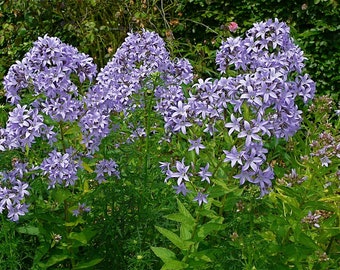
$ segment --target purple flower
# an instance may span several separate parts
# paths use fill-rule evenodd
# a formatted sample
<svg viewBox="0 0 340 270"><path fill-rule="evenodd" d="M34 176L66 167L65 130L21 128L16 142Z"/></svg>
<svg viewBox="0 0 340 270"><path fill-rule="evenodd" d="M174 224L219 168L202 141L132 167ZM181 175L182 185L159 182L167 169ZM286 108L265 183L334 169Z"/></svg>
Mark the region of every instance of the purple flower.
<svg viewBox="0 0 340 270"><path fill-rule="evenodd" d="M20 216L25 215L28 211L28 205L24 203L26 198L30 194L28 190L29 188L28 183L22 181L26 173L29 171L26 166L28 164L22 163L17 161L13 164L14 168L13 170L0 172L0 176L2 179L0 189L0 214L7 210L7 217L12 221L18 221Z"/></svg>
<svg viewBox="0 0 340 270"><path fill-rule="evenodd" d="M180 194L181 192L185 197L186 195L189 191L186 187L185 183L181 183L181 184L177 186L173 186L173 187L176 191L176 194Z"/></svg>
<svg viewBox="0 0 340 270"><path fill-rule="evenodd" d="M234 145L231 150L232 151L225 151L227 150L222 151L226 154L226 159L225 157L224 162L231 162L231 166L234 167L236 164L237 163L241 165L243 165L243 157L244 153L242 150L240 153Z"/></svg>
<svg viewBox="0 0 340 270"><path fill-rule="evenodd" d="M319 221L319 220L321 216L320 214L314 213L314 214L310 211L309 211L307 216L304 217L301 221L302 223L306 223L312 225L317 228L320 228Z"/></svg>
<svg viewBox="0 0 340 270"><path fill-rule="evenodd" d="M126 119L138 108L145 108L146 102L143 92L147 92L154 95L156 102L155 110L164 117L166 129L172 132L176 127L176 131L186 132L186 127L191 125L186 119L188 106L183 101L184 96L181 85L183 83L190 83L193 77L192 72L192 68L188 61L183 59L179 59L172 61L163 41L158 34L144 30L140 33L130 33L123 43L118 49L112 60L104 67L97 77L97 84L86 97L88 107L99 107L107 113L112 111L123 112Z"/></svg>
<svg viewBox="0 0 340 270"><path fill-rule="evenodd" d="M9 149L13 149L17 148L24 149L28 146L29 148L35 141L35 139L42 136L42 129L46 126L43 122L43 117L38 114L38 109L29 109L26 105L22 106L18 104L9 114L9 117L7 121L5 131L4 129L3 134L6 140L4 143Z"/></svg>
<svg viewBox="0 0 340 270"><path fill-rule="evenodd" d="M197 196L192 200L197 201L199 206L201 206L202 203L208 203L207 199L208 195L209 194L204 194L200 192L198 192Z"/></svg>
<svg viewBox="0 0 340 270"><path fill-rule="evenodd" d="M169 108L173 111L172 116L172 117L176 117L177 116L186 118L188 116L187 112L190 107L189 105L185 104L180 100L179 100L177 104L177 106L172 106Z"/></svg>
<svg viewBox="0 0 340 270"><path fill-rule="evenodd" d="M328 166L331 162L331 161L327 156L323 156L325 157L320 158L321 164L322 166L327 167L328 167Z"/></svg>
<svg viewBox="0 0 340 270"><path fill-rule="evenodd" d="M24 204L16 203L18 204L7 204L8 214L8 218L12 221L17 221L19 220L19 216L21 216L25 215L28 211L28 205Z"/></svg>
<svg viewBox="0 0 340 270"><path fill-rule="evenodd" d="M94 109L87 110L85 114L80 118L78 124L81 129L83 137L82 142L87 148L88 152L92 154L98 150L102 139L106 137L111 131L109 127L110 122L109 115L106 114L97 109L93 108Z"/></svg>
<svg viewBox="0 0 340 270"><path fill-rule="evenodd" d="M159 162L160 164L159 168L160 167L162 172L165 173L170 169L170 163L168 162Z"/></svg>
<svg viewBox="0 0 340 270"><path fill-rule="evenodd" d="M175 124L173 130L176 131L180 131L184 134L186 134L186 128L191 126L193 125L189 122L188 122L186 118L182 117L180 118L178 118L174 119Z"/></svg>
<svg viewBox="0 0 340 270"><path fill-rule="evenodd" d="M40 37L34 43L33 47L25 56L22 61L12 65L4 79L4 85L6 92L7 99L13 104L17 104L21 100L20 91L30 86L33 88L36 95L42 94L50 99L54 99L59 97L78 96L78 91L77 86L71 81L71 75L76 73L81 83L86 79L92 80L95 76L97 72L95 63L93 65L93 59L82 53L79 53L77 49L69 45L62 43L58 38L46 36Z"/></svg>
<svg viewBox="0 0 340 270"><path fill-rule="evenodd" d="M170 177L177 178L177 184L178 186L182 183L183 179L185 181L189 181L189 176L188 174L189 166L185 166L184 162L184 158L180 163L180 161L176 161L176 167L177 171L172 173Z"/></svg>
<svg viewBox="0 0 340 270"><path fill-rule="evenodd" d="M207 170L209 170L209 166L210 166L208 162L205 167L201 167L200 169L201 169L198 173L198 174L201 178L201 181L208 181L206 182L210 183L210 178L208 178L212 176L212 173Z"/></svg>
<svg viewBox="0 0 340 270"><path fill-rule="evenodd" d="M199 155L199 150L201 149L205 149L205 147L202 143L201 145L201 138L196 139L198 140L191 140L189 139L190 144L191 144L188 150L189 151L195 150L196 154Z"/></svg>
<svg viewBox="0 0 340 270"><path fill-rule="evenodd" d="M240 123L243 118L244 117L241 117L235 118L234 114L231 114L231 122L225 124L225 127L228 128L229 128L228 134L230 135L235 131L240 132Z"/></svg>
<svg viewBox="0 0 340 270"><path fill-rule="evenodd" d="M78 208L72 211L73 215L73 216L78 217L80 215L81 215L86 212L90 212L91 211L91 207L86 206L86 204L84 203L80 204L79 202L78 204Z"/></svg>
<svg viewBox="0 0 340 270"><path fill-rule="evenodd" d="M274 173L272 168L270 167L269 167L263 171L262 170L258 170L255 177L254 178L253 183L259 186L260 188L261 193L261 197L262 197L270 192L268 190L272 185L272 179L274 179Z"/></svg>
<svg viewBox="0 0 340 270"><path fill-rule="evenodd" d="M49 153L48 157L44 159L39 167L42 171L42 175L47 175L49 180L49 188L54 188L58 184L66 186L72 185L73 186L78 178L77 173L80 166L80 161L72 148L68 148L65 154L63 154L55 150Z"/></svg>
<svg viewBox="0 0 340 270"><path fill-rule="evenodd" d="M257 134L259 132L259 128L255 127L251 127L250 123L249 122L245 120L244 123L244 128L240 130L242 131L236 136L239 138L246 138L245 145L248 146L251 144L252 140L254 140L261 141L261 137Z"/></svg>
<svg viewBox="0 0 340 270"><path fill-rule="evenodd" d="M96 172L96 179L100 185L104 180L105 182L105 177L106 175L110 176L114 176L118 178L119 179L120 178L120 174L118 170L118 166L115 161L114 162L111 158L110 160L103 160L99 161L96 165L95 174Z"/></svg>
<svg viewBox="0 0 340 270"><path fill-rule="evenodd" d="M240 185L243 185L246 181L252 183L253 183L253 177L255 173L254 171L248 171L240 170L242 171L238 174L232 177L236 178L234 179L239 179L240 183Z"/></svg>

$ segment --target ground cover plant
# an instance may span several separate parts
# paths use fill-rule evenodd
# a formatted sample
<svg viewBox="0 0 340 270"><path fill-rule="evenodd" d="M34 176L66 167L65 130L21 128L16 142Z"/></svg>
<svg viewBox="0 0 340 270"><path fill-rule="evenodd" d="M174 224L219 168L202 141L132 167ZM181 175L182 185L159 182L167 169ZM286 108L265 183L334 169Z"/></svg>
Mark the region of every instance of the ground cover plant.
<svg viewBox="0 0 340 270"><path fill-rule="evenodd" d="M163 40L157 33L145 30L130 33L109 62L99 72L92 58L57 38L46 35L39 38L23 59L12 65L4 79L7 114L0 130L1 170L0 207L2 218L0 265L5 269L167 269L335 269L339 266L339 125L339 105L328 96L315 97L315 82L304 71L305 56L292 38L287 23L273 19L254 24L244 35L225 38L216 53L216 78L194 78L192 65L186 59L172 58ZM228 27L231 33L238 29L235 22Z"/></svg>

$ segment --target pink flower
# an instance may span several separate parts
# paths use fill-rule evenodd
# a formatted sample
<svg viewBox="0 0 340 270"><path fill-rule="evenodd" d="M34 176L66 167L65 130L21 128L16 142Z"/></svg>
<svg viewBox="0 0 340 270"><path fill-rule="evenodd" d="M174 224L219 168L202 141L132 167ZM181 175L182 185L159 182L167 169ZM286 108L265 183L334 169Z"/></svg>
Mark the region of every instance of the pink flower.
<svg viewBox="0 0 340 270"><path fill-rule="evenodd" d="M231 22L228 26L229 31L231 32L235 32L238 28L238 24L235 22Z"/></svg>

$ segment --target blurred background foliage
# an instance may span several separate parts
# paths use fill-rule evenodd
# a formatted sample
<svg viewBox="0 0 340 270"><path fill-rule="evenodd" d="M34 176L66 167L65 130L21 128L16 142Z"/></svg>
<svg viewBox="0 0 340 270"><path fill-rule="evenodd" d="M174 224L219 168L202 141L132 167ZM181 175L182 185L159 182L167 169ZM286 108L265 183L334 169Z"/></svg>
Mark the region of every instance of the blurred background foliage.
<svg viewBox="0 0 340 270"><path fill-rule="evenodd" d="M335 94L339 91L340 71L340 8L337 0L294 0L290 1L276 0L242 0L238 1L222 0L69 0L65 1L55 0L0 0L0 81L7 72L9 68L16 60L21 59L37 38L46 34L59 37L62 41L70 44L93 57L100 68L104 66L110 59L129 31L144 28L158 32L166 41L173 56L187 57L194 64L196 75L205 77L217 75L214 61L216 49L220 46L222 40L231 35L226 26L233 21L238 22L239 28L233 36L242 34L256 22L276 17L280 20L287 22L296 41L303 50L308 59L306 63L307 71L317 83L318 94Z"/></svg>

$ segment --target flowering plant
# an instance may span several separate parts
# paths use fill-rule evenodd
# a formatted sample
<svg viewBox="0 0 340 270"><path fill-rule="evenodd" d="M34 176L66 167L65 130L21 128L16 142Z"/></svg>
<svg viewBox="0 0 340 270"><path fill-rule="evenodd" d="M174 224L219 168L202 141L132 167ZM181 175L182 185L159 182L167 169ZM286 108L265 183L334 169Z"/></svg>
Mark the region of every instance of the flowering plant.
<svg viewBox="0 0 340 270"><path fill-rule="evenodd" d="M172 59L163 40L156 33L144 30L138 33L130 33L109 63L98 73L92 58L55 38L47 36L40 38L22 60L12 66L4 80L7 100L12 105L5 127L0 128L0 150L7 158L2 167L0 193L0 212L16 223L19 232L39 237L39 251L34 257L33 264L44 269L55 265L78 269L89 268L101 263L102 257L94 256L89 260L81 260L83 249L91 244L95 248L100 245L99 241L90 242L99 234L98 228L123 207L116 198L108 205L102 202L105 191L131 189L130 198L137 198L137 211L140 215L145 203L143 192L161 197L165 206L168 199L157 184L162 179L178 195L177 204L178 212L166 215L166 219L180 223L173 231L157 225L156 230L181 251L176 254L168 248L152 245L151 249L164 263L163 269L189 269L198 266L202 269L225 267L222 253L228 248L242 251L242 262L248 266L255 265L255 254L247 246L257 239L256 232L266 244L274 237L275 241L270 246L271 257L278 259L278 248L292 238L298 244L306 241L312 250L324 256L331 248L311 243L318 238L307 230L323 228L322 221L336 212L331 206L325 212L323 203L305 207L288 198L287 194L302 195L308 178L295 168L285 174L277 163L290 161L285 150L289 148L294 135L301 141L302 112L315 96L315 84L303 70L305 57L290 35L290 27L276 19L258 23L246 32L245 37L228 37L215 54L219 78L198 78L195 82L191 64L186 59ZM320 162L322 167L335 168L339 154L337 137L326 131L318 138L324 143L320 145L313 140L310 145L313 149L305 162ZM275 219L272 208L284 212L285 219ZM273 235L272 222L280 229L276 239ZM297 213L286 218L286 207ZM133 211L127 207L122 220ZM339 177L339 171L332 172L331 178ZM333 180L326 186L335 191ZM254 231L260 225L268 231ZM294 257L283 266L300 259ZM288 251L282 250L287 257L292 258ZM298 188L291 191L284 186ZM272 184L276 177L278 186ZM250 234L241 234L242 229Z"/></svg>

